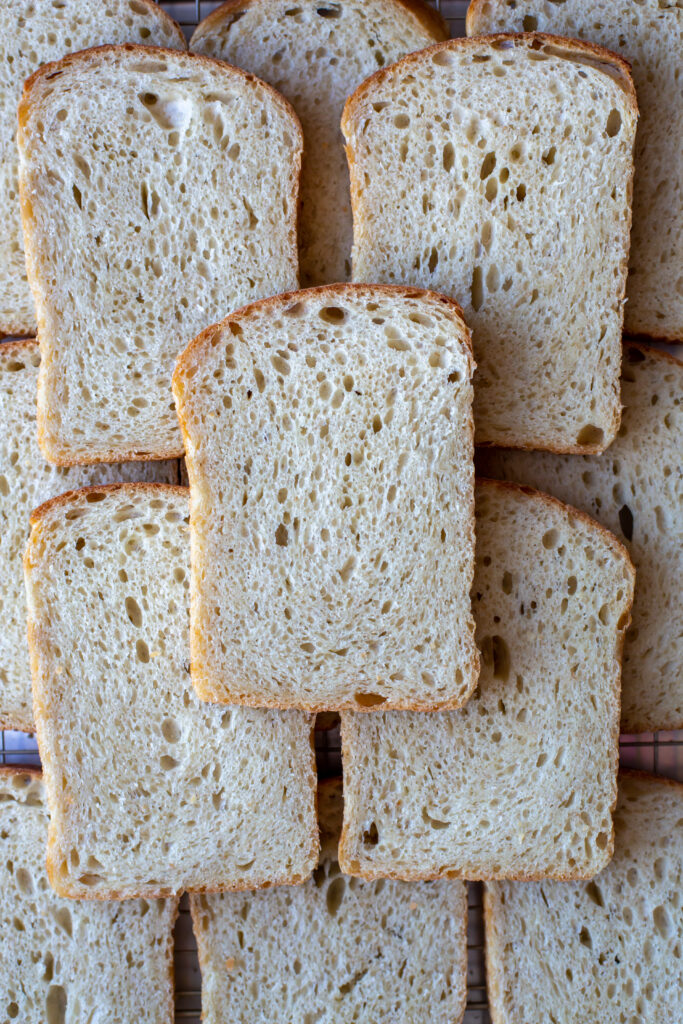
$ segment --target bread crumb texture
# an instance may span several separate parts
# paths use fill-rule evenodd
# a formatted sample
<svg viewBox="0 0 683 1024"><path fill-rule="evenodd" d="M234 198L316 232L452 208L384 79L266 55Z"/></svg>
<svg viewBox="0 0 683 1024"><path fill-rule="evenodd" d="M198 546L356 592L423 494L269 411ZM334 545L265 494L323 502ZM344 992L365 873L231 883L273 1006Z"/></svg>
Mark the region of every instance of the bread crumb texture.
<svg viewBox="0 0 683 1024"><path fill-rule="evenodd" d="M24 1024L59 1024L100 1020L118 1024L169 1024L173 1011L172 957L173 947L172 930L177 911L177 900L135 900L101 903L66 900L54 894L44 869L48 819L40 773L5 768L0 771L0 921L6 948L0 961L0 1017L6 1022L17 1020Z"/></svg>
<svg viewBox="0 0 683 1024"><path fill-rule="evenodd" d="M0 347L0 522L0 574L3 584L0 594L0 615L3 625L0 635L0 725L5 728L34 731L30 667L26 637L26 605L22 559L29 532L29 516L31 511L43 502L67 490L88 485L137 480L176 483L178 479L177 461L138 462L87 467L59 468L45 461L38 447L36 417L36 390L40 357L38 343L31 341L6 343Z"/></svg>
<svg viewBox="0 0 683 1024"><path fill-rule="evenodd" d="M302 880L316 861L315 778L310 718L298 712L281 713L215 707L200 703L191 687L189 673L189 504L186 490L160 485L132 484L100 489L92 488L59 498L36 512L25 562L36 722L51 811L48 859L51 883L62 896L121 898L134 895L166 895L186 890L238 888Z"/></svg>
<svg viewBox="0 0 683 1024"><path fill-rule="evenodd" d="M169 387L175 357L197 332L244 302L297 286L296 213L302 132L291 107L268 86L230 66L202 57L151 48L121 47L87 51L42 71L30 81L20 106L20 176L29 273L36 301L42 354L38 409L41 447L52 461L74 462L182 455L182 442Z"/></svg>
<svg viewBox="0 0 683 1024"><path fill-rule="evenodd" d="M597 43L623 55L631 64L640 113L635 150L635 173L625 325L627 331L677 341L683 340L683 203L680 176L680 141L683 130L683 105L679 86L680 55L683 51L683 8L678 0L627 0L565 0L560 4L547 0L474 0L468 11L468 35L506 31L538 30Z"/></svg>
<svg viewBox="0 0 683 1024"><path fill-rule="evenodd" d="M341 285L281 296L247 308L197 338L180 360L174 378L174 391L183 427L192 494L193 588L192 657L193 681L203 699L311 709L460 706L474 689L478 669L469 596L474 561L470 337L455 303L443 297L404 289Z"/></svg>
<svg viewBox="0 0 683 1024"><path fill-rule="evenodd" d="M351 272L352 223L348 172L340 126L344 101L367 76L402 56L448 36L437 18L426 20L425 12L395 0L346 0L342 3L316 0L247 0L221 9L199 25L190 41L190 50L228 61L253 73L278 89L293 104L304 129L305 145L301 189L302 205L299 226L301 284L314 285L348 280Z"/></svg>
<svg viewBox="0 0 683 1024"><path fill-rule="evenodd" d="M683 890L683 785L636 773L619 775L619 802L615 815L615 847L613 861L590 883L499 883L487 885L485 900L488 983L492 1018L499 1024L515 1024L523 1020L546 1020L566 1024L639 1024L644 1021L671 1022L683 1019L683 973L681 967L683 924L681 897Z"/></svg>
<svg viewBox="0 0 683 1024"><path fill-rule="evenodd" d="M318 797L322 845L320 862L311 879L293 889L278 888L258 893L199 896L190 899L202 973L202 1002L205 1024L222 1024L228 1004L233 1024L251 1024L256 1020L318 1021L322 1024L351 1024L370 1020L377 1024L454 1024L463 1018L466 992L466 939L467 893L463 883L445 881L408 883L385 880L367 881L342 875L336 855L342 816L341 785L334 780L321 784Z"/></svg>
<svg viewBox="0 0 683 1024"><path fill-rule="evenodd" d="M560 456L551 454L488 450L477 453L483 474L535 486L590 514L616 535L628 549L636 569L636 586L632 622L625 639L621 701L622 733L681 729L683 725L683 634L681 626L680 591L683 574L683 470L680 459L683 448L683 416L680 409L683 392L683 363L653 348L627 345L624 350L621 385L624 409L618 437L604 456Z"/></svg>
<svg viewBox="0 0 683 1024"><path fill-rule="evenodd" d="M354 221L353 280L395 282L432 288L456 297L472 330L477 366L474 407L477 442L565 451L602 451L614 438L619 422L619 360L628 246L636 103L626 65L603 51L546 36L501 36L491 39L451 40L410 56L373 76L347 100L343 122L351 175Z"/></svg>
<svg viewBox="0 0 683 1024"><path fill-rule="evenodd" d="M41 65L60 58L65 54L96 45L135 42L184 49L185 43L181 30L158 5L147 0L72 0L34 3L28 0L0 4L0 62L4 70L0 91L0 203L4 211L3 231L0 235L0 334L34 334L37 327L33 300L27 279L19 200L16 136L17 106L25 80Z"/></svg>
<svg viewBox="0 0 683 1024"><path fill-rule="evenodd" d="M533 491L485 481L477 486L477 550L472 599L483 666L476 691L463 710L430 716L381 712L374 715L342 714L345 818L339 859L345 871L362 876L498 878L591 877L604 867L611 855L613 836L611 814L616 796L620 654L632 598L633 570L624 549L606 531L579 513Z"/></svg>

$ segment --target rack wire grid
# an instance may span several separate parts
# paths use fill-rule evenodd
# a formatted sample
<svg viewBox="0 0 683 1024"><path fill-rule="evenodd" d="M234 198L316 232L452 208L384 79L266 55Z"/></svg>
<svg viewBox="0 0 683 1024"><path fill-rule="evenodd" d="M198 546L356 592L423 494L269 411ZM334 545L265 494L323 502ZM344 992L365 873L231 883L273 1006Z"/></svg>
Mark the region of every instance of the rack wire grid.
<svg viewBox="0 0 683 1024"><path fill-rule="evenodd" d="M175 934L176 1024L199 1024L201 1011L201 979L187 896L182 899ZM622 766L637 768L683 781L683 731L620 737L620 761ZM482 911L482 888L480 884L470 882L468 904L468 968L467 972L468 996L464 1024L490 1024L486 995L484 952L484 931ZM0 765L41 765L34 735L0 731ZM319 776L323 778L341 774L340 730L336 727L316 730L316 751ZM161 4L180 24L188 39L197 23L220 5L220 0L170 0ZM453 37L465 35L465 16L469 0L431 0L447 21Z"/></svg>

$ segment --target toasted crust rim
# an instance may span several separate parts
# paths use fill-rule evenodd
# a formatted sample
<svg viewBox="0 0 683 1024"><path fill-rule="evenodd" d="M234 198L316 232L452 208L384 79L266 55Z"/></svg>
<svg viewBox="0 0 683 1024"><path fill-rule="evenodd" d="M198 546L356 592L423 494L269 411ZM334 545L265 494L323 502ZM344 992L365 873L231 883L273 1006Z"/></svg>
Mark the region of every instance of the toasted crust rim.
<svg viewBox="0 0 683 1024"><path fill-rule="evenodd" d="M436 9L421 0L381 0L388 10L394 8L397 14L401 10L413 17L421 27L434 36L434 40L444 40L449 38L450 33L446 22ZM233 15L248 8L259 5L264 0L227 0L223 4L206 16L196 27L190 40L189 49L191 50L196 40L202 39L209 35Z"/></svg>

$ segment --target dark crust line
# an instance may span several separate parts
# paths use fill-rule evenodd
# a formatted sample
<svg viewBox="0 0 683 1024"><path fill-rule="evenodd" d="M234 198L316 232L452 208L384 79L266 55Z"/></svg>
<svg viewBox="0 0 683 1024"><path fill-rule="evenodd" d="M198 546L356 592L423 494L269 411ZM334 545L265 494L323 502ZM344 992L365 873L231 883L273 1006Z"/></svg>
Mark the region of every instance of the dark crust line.
<svg viewBox="0 0 683 1024"><path fill-rule="evenodd" d="M420 26L434 36L435 40L447 40L450 34L447 24L440 14L431 6L421 0L384 0L384 5L387 9L387 14L393 14L391 8L395 8L396 15L401 8L408 14L414 17ZM261 3L265 4L266 0L228 0L212 12L198 24L191 38L189 46L190 50L196 41L205 37L221 27L223 22L238 12ZM325 0L320 0L320 5L324 6Z"/></svg>
<svg viewBox="0 0 683 1024"><path fill-rule="evenodd" d="M348 295L349 299L379 296L388 299L414 299L431 301L443 306L445 311L459 320L464 332L463 343L467 349L472 371L474 367L470 330L465 321L462 309L455 299L438 292L412 286L356 283L326 284L304 289L282 293L278 295L257 300L235 310L218 322L207 327L197 335L179 355L173 377L179 380L185 370L191 365L191 361L218 331L226 327L231 322L248 318L253 314L262 314L289 304L326 297L341 298Z"/></svg>
<svg viewBox="0 0 683 1024"><path fill-rule="evenodd" d="M630 620L630 611L632 606L635 572L627 550L613 534L586 514L560 501L556 498L530 487L512 482L477 478L475 488L483 486L488 488L511 492L529 499L541 499L546 506L556 506L561 513L579 520L588 528L622 560L631 580L631 599L628 605L629 620L621 630L617 629L616 646L614 657L619 669L613 676L611 691L613 713L610 728L611 767L615 780L618 774L621 679L621 668L625 636ZM350 830L345 818L339 846L340 863L345 872L369 880L385 877L408 881L424 881L439 878L471 878L471 875L445 870L441 872L411 873L370 870L351 872L347 849ZM534 881L551 880L570 881L591 878L593 874L587 875L559 873L549 876L545 874L516 875L515 881ZM345 735L344 723L347 712L341 714L342 763L351 762L351 751ZM614 844L614 828L606 851L609 860L612 856ZM618 794L616 784L610 808L610 816L614 813ZM495 876L483 877L479 880L496 880ZM498 880L509 880L504 877Z"/></svg>
<svg viewBox="0 0 683 1024"><path fill-rule="evenodd" d="M43 81L57 76L71 67L80 68L97 65L99 57L118 57L125 55L138 58L151 57L171 62L175 60L190 67L199 65L212 72L219 72L228 78L235 77L261 90L289 121L298 144L297 153L291 167L289 195L293 212L288 238L288 258L292 261L298 281L298 209L304 139L300 121L291 104L278 92L269 85L248 72L211 57L160 47L144 46L136 44L94 46L42 66L26 80L18 108L18 134L22 135L33 101L33 91L38 89ZM123 461L156 461L183 457L184 451L177 447L166 446L153 452L140 453L138 449L117 450L101 449L97 452L96 463L111 463ZM45 457L56 466L90 465L93 461L91 454L71 454L67 457L44 450L43 443L51 447L51 442L45 439L46 429L39 414L39 443ZM34 259L31 252L31 244L26 244L28 278L30 282L35 278ZM26 197L20 180L20 201L23 213ZM25 241L33 243L33 232ZM99 66L109 66L105 60Z"/></svg>
<svg viewBox="0 0 683 1024"><path fill-rule="evenodd" d="M0 357L10 356L8 355L27 353L40 350L36 337L30 337L28 338L4 342L0 343Z"/></svg>
<svg viewBox="0 0 683 1024"><path fill-rule="evenodd" d="M503 960L501 953L496 958L496 951L500 948L493 940L495 928L494 898L490 892L488 884L485 883L483 896L485 957L487 993L492 1024L510 1024L511 1019L505 1013L502 995L503 989L502 981L503 973L499 968ZM620 769L619 778L630 778L660 784L664 787L673 787L679 789L683 798L683 782L635 769Z"/></svg>
<svg viewBox="0 0 683 1024"><path fill-rule="evenodd" d="M666 351L661 350L646 342L630 340L624 340L624 350L633 349L641 352L648 357L668 363L680 369L683 369L683 359L678 356Z"/></svg>
<svg viewBox="0 0 683 1024"><path fill-rule="evenodd" d="M189 888L184 884L176 888L171 886L150 890L123 891L114 889L102 889L98 891L75 892L67 885L60 893L74 899L103 900L137 898L175 898L183 892L208 893L272 887L276 885L293 885L304 881L312 872L313 866L308 874L294 875L288 878L281 877L265 880L248 880L231 885L203 886ZM188 497L189 489L182 486L149 482L131 482L88 487L67 492L47 501L32 512L30 521L32 526L38 525L44 518L63 507L73 505L90 493L104 492L110 495L150 492L157 495L175 494L182 497ZM314 720L310 717L308 769L302 773L301 780L305 786L307 774L313 798L313 825L309 835L310 843L310 854L314 859L319 853L319 842L315 764ZM50 883L59 895L59 881L56 877L53 853L58 841L51 831L48 838L47 870ZM33 672L39 645L38 628L29 616L28 627L30 652ZM49 765L46 760L43 766L48 805L52 803ZM44 725L41 714L36 716L36 731L40 745L40 739ZM28 547L23 562L27 566L29 556Z"/></svg>
<svg viewBox="0 0 683 1024"><path fill-rule="evenodd" d="M307 299L334 298L380 297L390 299L417 299L436 303L457 320L463 332L461 343L465 346L471 374L475 367L472 355L470 332L464 321L461 308L455 300L440 293L417 288L397 285L380 285L345 283L319 286L260 300L230 314L220 323L207 328L197 336L179 358L173 376L174 393L180 386L184 373L201 356L202 350L225 325L258 313ZM301 700L294 704L279 702L275 699L257 698L251 694L231 693L226 696L223 687L219 697L200 668L194 666L192 677L195 690L201 699L214 703L265 708L272 710L298 710L313 714L330 711L330 702L321 703ZM478 671L478 653L474 644L469 665L470 685L465 696L423 703L397 704L388 699L379 707L361 707L353 701L334 703L334 710L347 710L359 713L373 713L377 711L408 710L430 713L461 708L475 688ZM189 440L188 420L184 411L183 402L176 397L176 409L183 437ZM196 646L197 627L193 626L191 614L191 650ZM474 503L472 503L469 525L470 536L474 535ZM471 410L467 429L471 440L474 429Z"/></svg>

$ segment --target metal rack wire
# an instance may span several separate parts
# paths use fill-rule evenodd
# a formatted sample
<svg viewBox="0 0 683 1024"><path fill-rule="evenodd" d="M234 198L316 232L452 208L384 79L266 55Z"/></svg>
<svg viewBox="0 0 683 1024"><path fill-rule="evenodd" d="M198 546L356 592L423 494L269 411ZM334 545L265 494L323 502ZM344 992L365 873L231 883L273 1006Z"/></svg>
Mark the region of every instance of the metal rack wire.
<svg viewBox="0 0 683 1024"><path fill-rule="evenodd" d="M176 1022L199 1024L201 1008L201 980L187 897L183 897L175 933ZM683 780L683 733L661 733L621 737L621 764ZM470 882L468 904L468 996L465 1024L490 1024L486 997L481 885ZM0 765L40 765L35 737L15 732L0 732ZM181 25L188 39L198 22L219 6L220 0L162 0L162 5ZM328 777L342 773L339 729L334 728L316 732L316 750L319 776ZM448 22L453 36L463 36L468 0L430 0Z"/></svg>

